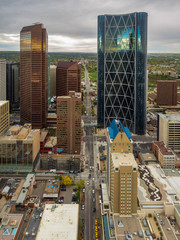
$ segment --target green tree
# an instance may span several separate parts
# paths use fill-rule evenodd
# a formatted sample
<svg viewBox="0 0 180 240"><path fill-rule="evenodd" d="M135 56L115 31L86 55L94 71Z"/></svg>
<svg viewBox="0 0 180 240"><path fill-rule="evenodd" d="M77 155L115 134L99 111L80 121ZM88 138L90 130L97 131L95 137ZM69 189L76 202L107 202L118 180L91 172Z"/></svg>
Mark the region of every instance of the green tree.
<svg viewBox="0 0 180 240"><path fill-rule="evenodd" d="M95 115L95 111L93 107L91 110L92 117L93 116Z"/></svg>
<svg viewBox="0 0 180 240"><path fill-rule="evenodd" d="M82 108L82 114L84 114L85 110L85 106L83 104L81 108Z"/></svg>

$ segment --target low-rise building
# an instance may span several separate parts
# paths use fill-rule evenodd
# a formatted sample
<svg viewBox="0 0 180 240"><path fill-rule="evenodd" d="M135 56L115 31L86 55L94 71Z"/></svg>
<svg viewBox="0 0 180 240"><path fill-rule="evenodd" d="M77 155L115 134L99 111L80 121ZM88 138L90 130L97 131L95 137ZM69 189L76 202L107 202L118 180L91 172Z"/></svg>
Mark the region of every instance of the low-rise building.
<svg viewBox="0 0 180 240"><path fill-rule="evenodd" d="M152 148L153 152L157 158L160 163L161 167L166 169L168 168L172 169L170 168L175 168L176 155L175 154L171 149L166 148L163 142L152 142Z"/></svg>
<svg viewBox="0 0 180 240"><path fill-rule="evenodd" d="M0 239L5 240L16 240L18 239L18 235L24 219L24 215L22 214L7 214L6 216L5 214L1 221L0 234Z"/></svg>
<svg viewBox="0 0 180 240"><path fill-rule="evenodd" d="M16 171L20 170L20 171L26 168L31 169L35 168L36 165L39 159L40 147L40 130L36 129L31 129L31 126L27 125L22 126L18 125L17 125L10 127L8 131L4 134L0 136L0 161L1 171L13 171L14 168Z"/></svg>
<svg viewBox="0 0 180 240"><path fill-rule="evenodd" d="M10 123L9 116L9 101L0 101L0 135L4 133L7 129L8 131L9 125L9 121Z"/></svg>
<svg viewBox="0 0 180 240"><path fill-rule="evenodd" d="M22 187L22 189L16 202L16 206L24 206L24 205L27 195L31 195L33 188L33 184L35 180L35 175L33 174L28 174L24 183Z"/></svg>
<svg viewBox="0 0 180 240"><path fill-rule="evenodd" d="M56 200L58 198L60 190L60 181L58 180L51 180L47 181L43 196L44 199L49 199Z"/></svg>
<svg viewBox="0 0 180 240"><path fill-rule="evenodd" d="M46 204L43 212L42 217L38 231L36 238L36 240L56 240L54 239L63 240L77 240L78 238L78 226L79 226L78 222L79 216L79 205L77 204Z"/></svg>

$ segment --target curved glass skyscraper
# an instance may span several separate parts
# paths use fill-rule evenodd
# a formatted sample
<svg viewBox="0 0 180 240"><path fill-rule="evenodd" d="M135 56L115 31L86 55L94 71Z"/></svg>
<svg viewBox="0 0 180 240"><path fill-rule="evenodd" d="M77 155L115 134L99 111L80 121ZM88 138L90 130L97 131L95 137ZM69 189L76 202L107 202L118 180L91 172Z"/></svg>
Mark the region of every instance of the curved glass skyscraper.
<svg viewBox="0 0 180 240"><path fill-rule="evenodd" d="M120 119L124 126L128 127L133 132L141 135L145 134L146 128L146 85L147 63L147 13L143 12L120 15L104 15L98 16L98 125L105 128L110 125L111 121L114 119Z"/></svg>

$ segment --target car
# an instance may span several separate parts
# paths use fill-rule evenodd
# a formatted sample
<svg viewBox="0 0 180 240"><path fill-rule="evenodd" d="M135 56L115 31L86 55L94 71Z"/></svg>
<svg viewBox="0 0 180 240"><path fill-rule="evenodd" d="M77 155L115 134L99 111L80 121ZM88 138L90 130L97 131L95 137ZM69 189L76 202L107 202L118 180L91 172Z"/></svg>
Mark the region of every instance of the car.
<svg viewBox="0 0 180 240"><path fill-rule="evenodd" d="M93 188L92 191L93 195L95 192L95 190Z"/></svg>
<svg viewBox="0 0 180 240"><path fill-rule="evenodd" d="M82 219L83 225L85 223L85 219Z"/></svg>
<svg viewBox="0 0 180 240"><path fill-rule="evenodd" d="M95 179L96 178L92 178L93 182Z"/></svg>
<svg viewBox="0 0 180 240"><path fill-rule="evenodd" d="M84 210L85 209L85 205L84 204L81 206L81 210Z"/></svg>
<svg viewBox="0 0 180 240"><path fill-rule="evenodd" d="M75 195L77 193L73 192L72 191L72 195Z"/></svg>
<svg viewBox="0 0 180 240"><path fill-rule="evenodd" d="M97 201L95 200L97 199L93 198L93 202Z"/></svg>
<svg viewBox="0 0 180 240"><path fill-rule="evenodd" d="M77 188L73 188L73 191L76 192L77 190Z"/></svg>
<svg viewBox="0 0 180 240"><path fill-rule="evenodd" d="M93 208L93 212L96 212L96 208Z"/></svg>
<svg viewBox="0 0 180 240"><path fill-rule="evenodd" d="M62 197L61 195L60 199L64 199L63 195Z"/></svg>
<svg viewBox="0 0 180 240"><path fill-rule="evenodd" d="M82 200L84 203L85 199L85 196L83 196Z"/></svg>
<svg viewBox="0 0 180 240"><path fill-rule="evenodd" d="M89 185L89 181L87 181L86 184Z"/></svg>
<svg viewBox="0 0 180 240"><path fill-rule="evenodd" d="M83 193L85 193L85 188L83 188Z"/></svg>
<svg viewBox="0 0 180 240"><path fill-rule="evenodd" d="M64 204L64 199L60 199L58 202L62 204L63 202Z"/></svg>

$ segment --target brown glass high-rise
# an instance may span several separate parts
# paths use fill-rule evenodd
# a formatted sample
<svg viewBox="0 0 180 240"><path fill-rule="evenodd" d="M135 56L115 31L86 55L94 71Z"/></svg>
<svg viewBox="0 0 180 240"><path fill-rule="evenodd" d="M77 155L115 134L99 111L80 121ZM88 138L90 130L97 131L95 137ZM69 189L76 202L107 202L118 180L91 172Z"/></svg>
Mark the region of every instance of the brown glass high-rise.
<svg viewBox="0 0 180 240"><path fill-rule="evenodd" d="M47 48L48 46L47 33L42 23L29 26L23 27L20 33L20 103L21 121L24 123L31 123L33 128L41 128L46 125L46 119L48 107L48 100L47 96L48 84L48 52Z"/></svg>
<svg viewBox="0 0 180 240"><path fill-rule="evenodd" d="M81 92L81 67L75 62L59 61L57 66L56 73L56 97L61 96L67 96L69 95L69 91Z"/></svg>

